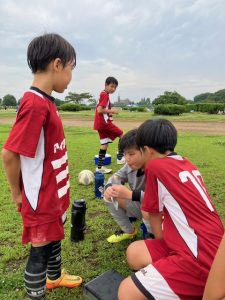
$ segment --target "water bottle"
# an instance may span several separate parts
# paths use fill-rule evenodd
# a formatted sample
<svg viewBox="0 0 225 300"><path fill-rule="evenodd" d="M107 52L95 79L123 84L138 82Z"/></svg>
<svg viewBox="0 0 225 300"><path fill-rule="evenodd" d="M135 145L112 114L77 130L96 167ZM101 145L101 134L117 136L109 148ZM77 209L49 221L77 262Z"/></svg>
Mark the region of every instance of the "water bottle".
<svg viewBox="0 0 225 300"><path fill-rule="evenodd" d="M72 242L78 242L84 239L84 232L86 228L85 221L86 205L85 200L81 199L82 200L75 200L72 205L71 214L71 236L70 238Z"/></svg>
<svg viewBox="0 0 225 300"><path fill-rule="evenodd" d="M95 172L95 198L102 199L104 196L104 174L100 172Z"/></svg>

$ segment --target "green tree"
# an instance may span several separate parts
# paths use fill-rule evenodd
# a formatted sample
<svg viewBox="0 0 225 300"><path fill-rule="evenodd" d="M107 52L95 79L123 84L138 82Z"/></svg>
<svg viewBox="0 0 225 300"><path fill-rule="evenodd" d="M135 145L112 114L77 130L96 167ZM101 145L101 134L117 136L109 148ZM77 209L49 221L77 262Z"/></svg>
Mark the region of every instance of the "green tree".
<svg viewBox="0 0 225 300"><path fill-rule="evenodd" d="M2 102L2 101L1 97L0 100L0 106Z"/></svg>
<svg viewBox="0 0 225 300"><path fill-rule="evenodd" d="M88 99L89 104L91 105L96 106L97 102L97 100L93 98L89 98L91 99Z"/></svg>
<svg viewBox="0 0 225 300"><path fill-rule="evenodd" d="M186 99L175 91L173 92L165 91L163 95L158 96L157 98L153 100L152 104L156 105L161 104L175 104L182 105L186 104Z"/></svg>
<svg viewBox="0 0 225 300"><path fill-rule="evenodd" d="M225 103L225 88L214 93L203 93L195 96L194 98L194 102L207 103Z"/></svg>
<svg viewBox="0 0 225 300"><path fill-rule="evenodd" d="M138 102L137 103L138 106L150 107L151 106L151 102L150 98L143 98Z"/></svg>
<svg viewBox="0 0 225 300"><path fill-rule="evenodd" d="M92 99L94 97L89 93L81 93L81 94L69 92L67 96L65 98L66 102L70 102L74 103L79 104L86 100Z"/></svg>
<svg viewBox="0 0 225 300"><path fill-rule="evenodd" d="M54 101L57 107L58 106L59 106L65 103L66 102L57 98L55 98L55 101Z"/></svg>
<svg viewBox="0 0 225 300"><path fill-rule="evenodd" d="M8 94L3 97L2 105L5 106L16 106L17 104L16 98L12 95Z"/></svg>
<svg viewBox="0 0 225 300"><path fill-rule="evenodd" d="M225 89L221 89L223 90L220 90L214 93L211 93L205 101L206 102L214 102L225 103Z"/></svg>
<svg viewBox="0 0 225 300"><path fill-rule="evenodd" d="M196 95L194 98L194 102L202 102L206 100L211 94L212 93L201 93L203 94Z"/></svg>

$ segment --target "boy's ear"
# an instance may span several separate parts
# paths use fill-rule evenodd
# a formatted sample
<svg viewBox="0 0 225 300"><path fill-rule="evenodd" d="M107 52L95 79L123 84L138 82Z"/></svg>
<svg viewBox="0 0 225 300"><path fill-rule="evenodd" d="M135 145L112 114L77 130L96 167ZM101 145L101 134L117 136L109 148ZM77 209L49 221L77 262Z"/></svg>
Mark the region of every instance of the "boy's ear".
<svg viewBox="0 0 225 300"><path fill-rule="evenodd" d="M56 58L53 62L53 67L55 71L57 71L61 70L62 66L61 59L60 58Z"/></svg>
<svg viewBox="0 0 225 300"><path fill-rule="evenodd" d="M146 146L144 146L143 149L144 153L148 155L148 156L150 159L153 155L154 157L155 151L153 148Z"/></svg>

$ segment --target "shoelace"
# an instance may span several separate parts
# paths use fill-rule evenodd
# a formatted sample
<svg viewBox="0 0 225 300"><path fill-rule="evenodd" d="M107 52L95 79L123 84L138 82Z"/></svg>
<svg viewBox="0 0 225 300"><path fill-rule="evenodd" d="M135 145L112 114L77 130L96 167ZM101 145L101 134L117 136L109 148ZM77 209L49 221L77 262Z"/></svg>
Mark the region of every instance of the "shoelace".
<svg viewBox="0 0 225 300"><path fill-rule="evenodd" d="M119 236L125 233L121 230L119 230L115 232L116 237L117 236Z"/></svg>

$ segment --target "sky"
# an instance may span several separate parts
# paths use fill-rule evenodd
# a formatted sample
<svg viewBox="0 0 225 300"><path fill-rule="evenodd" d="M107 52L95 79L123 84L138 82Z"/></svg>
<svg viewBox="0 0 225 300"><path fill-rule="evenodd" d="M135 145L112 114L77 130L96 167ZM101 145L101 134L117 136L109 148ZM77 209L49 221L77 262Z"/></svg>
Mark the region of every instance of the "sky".
<svg viewBox="0 0 225 300"><path fill-rule="evenodd" d="M74 46L77 54L77 65L73 72L73 78L67 90L62 94L52 93L56 97L63 100L69 92L90 92L96 100L103 89L106 77L113 76L117 78L119 82L117 90L111 97L112 102L117 100L118 96L122 99L128 98L136 102L148 97L152 100L166 91L176 91L186 98L192 100L194 96L206 92L213 92L225 88L225 0L77 0L41 0L37 1L23 0L0 0L0 98L7 94L12 94L18 99L22 97L23 93L31 86L33 76L27 65L26 54L28 44L36 36L52 32L60 34Z"/></svg>

